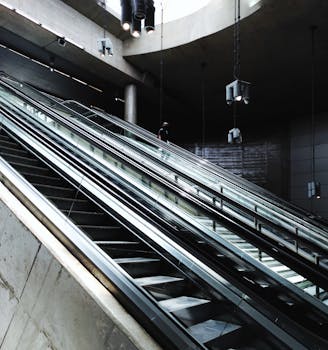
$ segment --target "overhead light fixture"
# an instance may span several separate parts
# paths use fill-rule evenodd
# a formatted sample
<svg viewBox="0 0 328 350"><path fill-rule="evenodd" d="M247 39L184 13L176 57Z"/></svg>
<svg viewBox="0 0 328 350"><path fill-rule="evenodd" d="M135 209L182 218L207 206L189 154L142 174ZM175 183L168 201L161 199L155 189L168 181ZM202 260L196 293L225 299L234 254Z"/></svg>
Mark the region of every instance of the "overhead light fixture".
<svg viewBox="0 0 328 350"><path fill-rule="evenodd" d="M140 20L133 18L132 17L131 30L131 35L135 38L139 38L141 35L141 20Z"/></svg>
<svg viewBox="0 0 328 350"><path fill-rule="evenodd" d="M125 102L125 100L121 98L117 97L115 97L115 101L118 102L126 103Z"/></svg>
<svg viewBox="0 0 328 350"><path fill-rule="evenodd" d="M241 129L234 127L236 128L232 128L234 129L229 130L228 135L228 143L231 144L238 144L242 143L242 136L240 130Z"/></svg>
<svg viewBox="0 0 328 350"><path fill-rule="evenodd" d="M141 21L144 19L145 29L148 33L152 33L155 29L155 13L154 0L121 0L121 24L124 31L130 30L131 35L136 38L139 38L141 35Z"/></svg>
<svg viewBox="0 0 328 350"><path fill-rule="evenodd" d="M100 56L105 57L106 53L110 56L113 56L113 46L111 41L107 36L106 38L102 38L97 40L98 46L98 52L102 55Z"/></svg>
<svg viewBox="0 0 328 350"><path fill-rule="evenodd" d="M58 45L62 47L65 47L66 46L66 42L65 37L58 37L57 40Z"/></svg>
<svg viewBox="0 0 328 350"><path fill-rule="evenodd" d="M308 198L314 198L312 197L319 199L321 198L321 186L320 182L315 181L312 181L308 182Z"/></svg>
<svg viewBox="0 0 328 350"><path fill-rule="evenodd" d="M121 24L124 31L126 31L130 30L132 17L132 10L130 0L121 0Z"/></svg>
<svg viewBox="0 0 328 350"><path fill-rule="evenodd" d="M250 100L250 88L251 84L248 82L240 80L238 80L238 79L227 85L226 86L226 101L228 105L231 105L234 101L239 102L243 101L246 104L248 104Z"/></svg>
<svg viewBox="0 0 328 350"><path fill-rule="evenodd" d="M147 5L146 13L145 24L144 26L147 33L150 34L154 32L155 28L155 9L153 0L148 0Z"/></svg>
<svg viewBox="0 0 328 350"><path fill-rule="evenodd" d="M132 13L134 18L140 21L146 18L146 1L149 2L146 0L131 0Z"/></svg>

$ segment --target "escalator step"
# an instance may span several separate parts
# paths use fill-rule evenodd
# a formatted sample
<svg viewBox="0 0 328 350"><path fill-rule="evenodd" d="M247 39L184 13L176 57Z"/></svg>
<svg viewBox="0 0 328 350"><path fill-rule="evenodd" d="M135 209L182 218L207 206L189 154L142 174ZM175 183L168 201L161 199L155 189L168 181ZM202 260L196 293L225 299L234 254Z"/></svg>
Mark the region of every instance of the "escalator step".
<svg viewBox="0 0 328 350"><path fill-rule="evenodd" d="M63 184L64 180L62 178L49 175L48 176L44 175L35 174L23 171L21 174L22 175L32 183L34 182L35 183L43 184L57 186Z"/></svg>
<svg viewBox="0 0 328 350"><path fill-rule="evenodd" d="M142 263L142 264L146 263L155 262L159 262L160 260L161 259L153 258L136 257L132 257L130 258L118 258L114 259L115 262L119 264L138 264Z"/></svg>
<svg viewBox="0 0 328 350"><path fill-rule="evenodd" d="M105 245L106 246L111 245L115 246L116 245L125 245L123 244L130 245L136 245L140 244L140 242L136 242L122 241L94 241L94 243L101 246Z"/></svg>
<svg viewBox="0 0 328 350"><path fill-rule="evenodd" d="M279 265L271 267L271 270L277 273L285 272L290 270L287 266L283 265Z"/></svg>
<svg viewBox="0 0 328 350"><path fill-rule="evenodd" d="M0 153L3 158L4 158L10 163L15 162L13 163L18 163L28 165L33 165L31 166L37 165L39 164L39 160L34 158L27 157L22 155L16 155L2 151Z"/></svg>
<svg viewBox="0 0 328 350"><path fill-rule="evenodd" d="M16 162L10 162L10 163L14 168L20 172L23 171L28 171L33 172L39 175L46 175L50 172L48 168L40 166L33 165L29 165Z"/></svg>
<svg viewBox="0 0 328 350"><path fill-rule="evenodd" d="M185 309L208 303L211 301L209 300L196 298L192 297L185 296L181 296L179 297L160 301L159 303L166 311L170 312L174 312L183 309Z"/></svg>
<svg viewBox="0 0 328 350"><path fill-rule="evenodd" d="M304 281L306 279L303 276L299 275L294 275L296 276L288 277L287 276L287 280L292 283L295 284L299 283Z"/></svg>
<svg viewBox="0 0 328 350"><path fill-rule="evenodd" d="M149 277L143 277L134 279L137 284L141 286L149 286L153 285L170 283L175 282L179 282L184 280L183 278L179 278L170 276L153 276Z"/></svg>
<svg viewBox="0 0 328 350"><path fill-rule="evenodd" d="M19 144L15 142L9 141L9 139L7 140L1 140L0 145L2 147L6 147L12 149L22 149L22 148Z"/></svg>
<svg viewBox="0 0 328 350"><path fill-rule="evenodd" d="M222 337L228 334L235 333L237 334L242 327L242 326L226 322L215 320L208 320L206 321L189 327L189 331L200 343L204 344L208 342L217 338Z"/></svg>
<svg viewBox="0 0 328 350"><path fill-rule="evenodd" d="M7 154L16 155L26 155L29 153L26 150L17 148L12 148L8 146L4 145L0 142L0 145L1 151Z"/></svg>

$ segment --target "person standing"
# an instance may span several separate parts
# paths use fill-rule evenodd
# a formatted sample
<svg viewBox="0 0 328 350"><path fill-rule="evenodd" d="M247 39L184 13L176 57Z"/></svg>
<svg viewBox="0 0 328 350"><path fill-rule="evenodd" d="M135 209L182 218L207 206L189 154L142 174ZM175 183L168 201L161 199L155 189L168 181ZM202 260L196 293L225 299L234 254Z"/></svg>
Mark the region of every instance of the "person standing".
<svg viewBox="0 0 328 350"><path fill-rule="evenodd" d="M168 128L169 124L168 122L164 122L163 121L162 126L159 130L157 136L157 138L167 143L169 143L168 138L169 140L169 135ZM161 158L162 160L166 160L168 159L170 154L165 149L159 148L160 154L161 154Z"/></svg>
<svg viewBox="0 0 328 350"><path fill-rule="evenodd" d="M169 124L168 122L164 122L163 121L162 126L159 130L157 136L157 138L165 142L168 142L169 136L168 128Z"/></svg>

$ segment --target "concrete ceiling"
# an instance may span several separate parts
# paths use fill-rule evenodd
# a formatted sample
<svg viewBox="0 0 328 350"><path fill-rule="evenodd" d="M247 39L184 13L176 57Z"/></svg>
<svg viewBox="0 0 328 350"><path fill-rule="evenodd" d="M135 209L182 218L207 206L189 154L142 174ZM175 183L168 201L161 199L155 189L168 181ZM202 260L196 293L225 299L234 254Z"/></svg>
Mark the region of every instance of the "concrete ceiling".
<svg viewBox="0 0 328 350"><path fill-rule="evenodd" d="M262 9L247 18L241 23L241 78L253 84L251 104L238 107L238 122L241 127L249 123L261 126L277 120L284 121L304 115L309 115L311 111L311 44L310 25L318 25L315 39L316 55L316 111L327 110L324 102L327 91L326 84L328 69L326 63L328 56L328 22L326 18L328 11L328 0L262 0ZM202 115L202 96L201 92L202 72L201 63L206 63L204 74L205 90L205 113L206 127L209 137L214 138L220 129L232 125L232 109L225 104L225 85L232 81L233 29L232 27L188 44L164 51L164 85L166 97L164 101L164 115L176 128L180 133L185 132L186 124L197 139L201 125ZM41 28L25 21L21 23L24 38L17 36L13 37L7 22L0 24L10 30L0 29L0 41L33 58L39 57L41 61L49 61L49 56L54 56L60 68L105 90L108 96L122 94L122 88L128 81L127 77L102 65L101 61L86 57L76 52L77 48L68 46L63 53L49 33L43 32ZM126 57L129 62L143 72L148 72L155 79L155 88L139 85L139 113L142 124L153 130L157 128L159 105L160 52ZM31 81L51 92L58 90L58 78L26 62L22 64L0 52L1 66L15 74L16 63L24 80ZM109 14L93 0L78 1L72 0L63 0L100 25L111 23L111 30L124 40L124 34L116 17ZM40 42L32 42L37 37Z"/></svg>

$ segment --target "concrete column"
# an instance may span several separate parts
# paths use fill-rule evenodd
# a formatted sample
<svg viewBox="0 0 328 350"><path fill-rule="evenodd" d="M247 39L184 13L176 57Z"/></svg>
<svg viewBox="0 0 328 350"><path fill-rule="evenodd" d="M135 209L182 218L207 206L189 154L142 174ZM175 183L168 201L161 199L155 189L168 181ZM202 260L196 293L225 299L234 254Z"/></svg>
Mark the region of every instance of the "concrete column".
<svg viewBox="0 0 328 350"><path fill-rule="evenodd" d="M132 84L130 84L125 87L125 107L124 118L125 120L134 124L137 124L137 89L136 85Z"/></svg>

